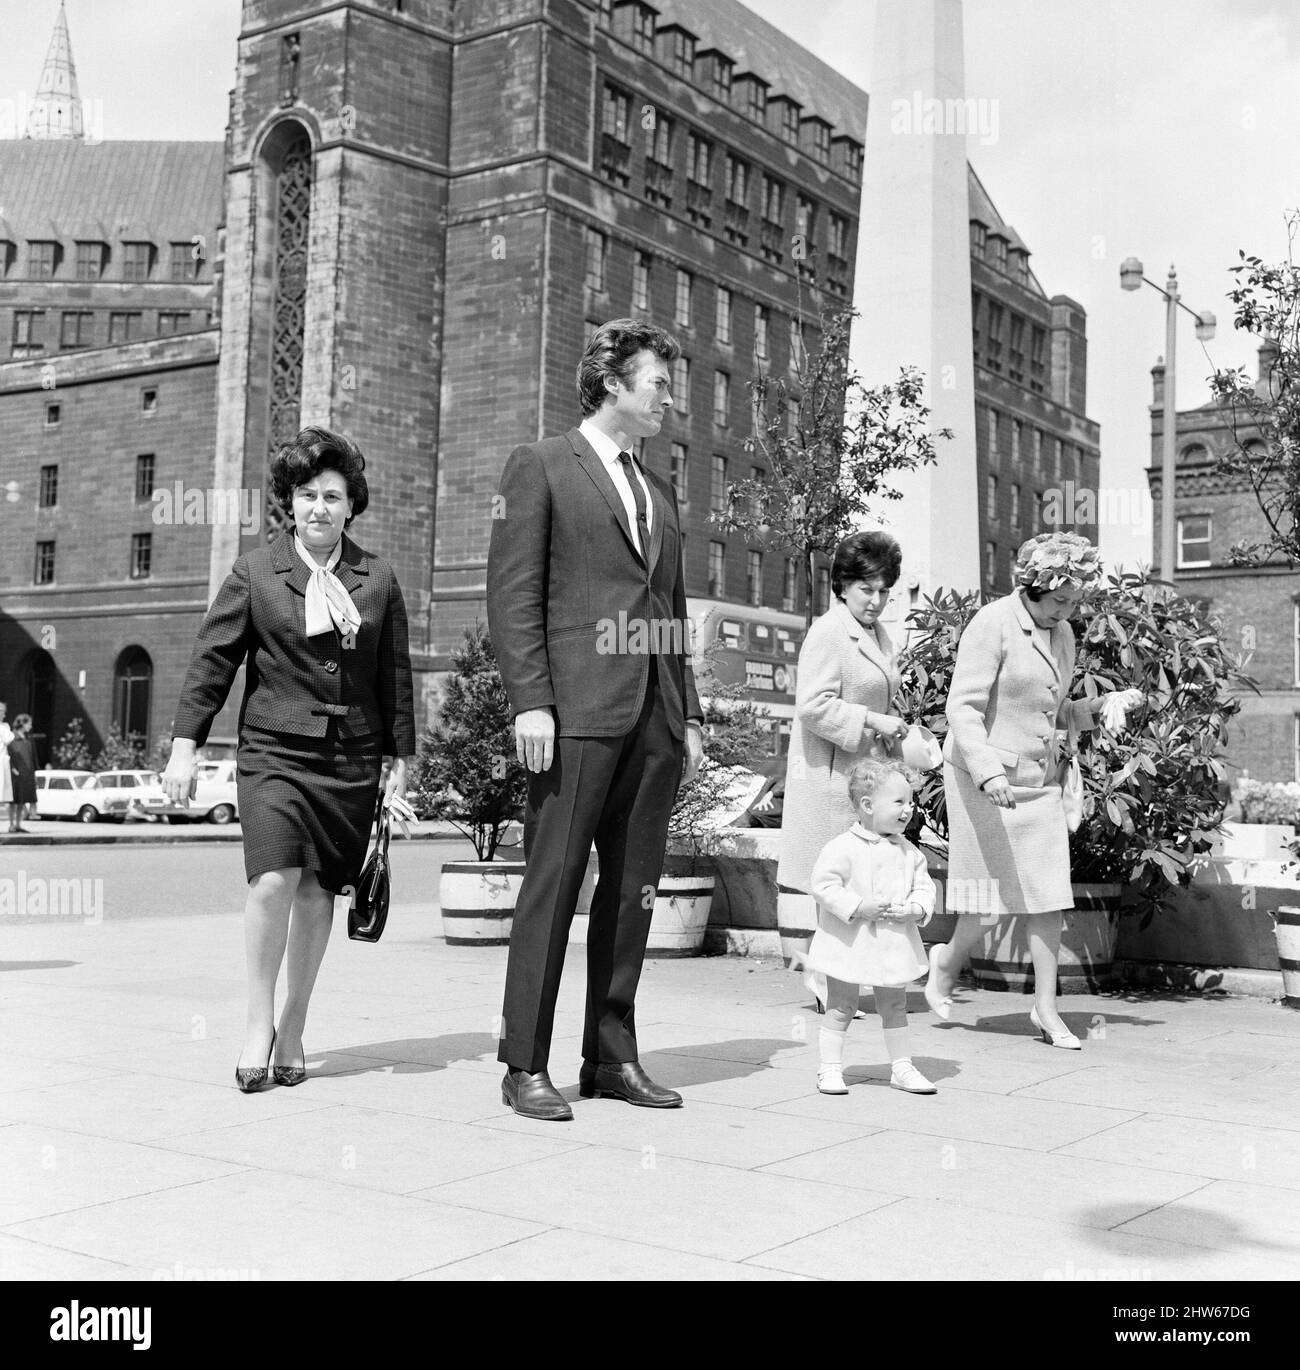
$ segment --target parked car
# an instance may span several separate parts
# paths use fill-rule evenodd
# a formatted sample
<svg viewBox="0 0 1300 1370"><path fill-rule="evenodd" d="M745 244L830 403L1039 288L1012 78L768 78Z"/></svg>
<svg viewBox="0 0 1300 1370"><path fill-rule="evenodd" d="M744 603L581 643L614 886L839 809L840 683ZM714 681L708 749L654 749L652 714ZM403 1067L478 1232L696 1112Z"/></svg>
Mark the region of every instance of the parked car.
<svg viewBox="0 0 1300 1370"><path fill-rule="evenodd" d="M121 822L128 817L137 817L155 821L169 809L169 801L163 789L157 772L148 770L102 771L85 782L77 792L80 801L75 816L80 822L91 823L103 817Z"/></svg>
<svg viewBox="0 0 1300 1370"><path fill-rule="evenodd" d="M37 795L35 816L39 819L75 818L81 805L80 791L88 780L93 779L93 772L73 769L46 769L36 772L36 787Z"/></svg>
<svg viewBox="0 0 1300 1370"><path fill-rule="evenodd" d="M169 804L167 814L170 822L206 820L218 824L227 824L238 817L238 800L236 778L236 760L232 758L210 761L199 761L196 790L187 808Z"/></svg>

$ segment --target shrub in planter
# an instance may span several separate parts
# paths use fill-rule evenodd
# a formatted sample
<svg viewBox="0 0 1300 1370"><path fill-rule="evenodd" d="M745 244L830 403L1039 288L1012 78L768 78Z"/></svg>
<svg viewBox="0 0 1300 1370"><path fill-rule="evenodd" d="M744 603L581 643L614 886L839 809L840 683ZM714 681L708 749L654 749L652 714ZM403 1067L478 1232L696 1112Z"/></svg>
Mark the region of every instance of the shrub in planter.
<svg viewBox="0 0 1300 1370"><path fill-rule="evenodd" d="M516 758L510 707L486 627L481 622L465 630L462 645L453 653L454 673L447 684L436 724L420 738L413 775L408 783L413 805L421 815L449 820L473 842L479 861L445 863L439 885L445 939L452 944L500 944L508 941L515 900L522 879L523 863L496 861L507 826L516 819L526 797L526 771Z"/></svg>
<svg viewBox="0 0 1300 1370"><path fill-rule="evenodd" d="M517 818L526 797L526 771L517 761L509 703L486 627L481 623L465 628L462 644L452 655L455 672L447 683L437 722L419 739L411 803L424 816L451 821L472 841L480 861L493 861L509 824Z"/></svg>
<svg viewBox="0 0 1300 1370"><path fill-rule="evenodd" d="M1228 723L1241 707L1236 691L1256 686L1242 671L1243 660L1225 646L1217 626L1192 600L1151 586L1145 573L1113 571L1086 597L1072 623L1078 648L1072 694L1090 696L1137 686L1157 704L1140 703L1118 736L1100 726L1079 735L1079 758L1085 786L1084 820L1070 840L1072 879L1077 883L1120 882L1135 890L1145 925L1170 886L1186 884L1208 857L1222 817L1225 764L1216 754L1226 741ZM903 717L946 735L945 704L961 630L979 606L978 596L942 592L909 615L913 636L900 661L904 681L898 707ZM947 826L940 771L927 778L919 794L916 830L924 819L946 840Z"/></svg>
<svg viewBox="0 0 1300 1370"><path fill-rule="evenodd" d="M743 686L719 683L707 670L696 679L703 703L704 759L696 776L679 790L668 824L669 853L659 883L647 949L650 954L697 955L703 941L711 905L714 876L697 873L698 859L714 850L718 816L760 759L770 754L770 738L763 724L767 712L743 695ZM705 653L706 667L712 654Z"/></svg>

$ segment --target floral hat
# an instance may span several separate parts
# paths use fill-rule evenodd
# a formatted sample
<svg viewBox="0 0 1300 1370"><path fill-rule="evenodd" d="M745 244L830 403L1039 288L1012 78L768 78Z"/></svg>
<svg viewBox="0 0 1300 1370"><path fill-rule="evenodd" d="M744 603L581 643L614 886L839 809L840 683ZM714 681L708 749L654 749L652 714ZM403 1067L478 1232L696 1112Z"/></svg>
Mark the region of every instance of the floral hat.
<svg viewBox="0 0 1300 1370"><path fill-rule="evenodd" d="M1035 587L1049 593L1065 583L1087 589L1099 578L1101 568L1098 550L1085 536L1067 532L1042 533L1026 541L1020 548L1016 558L1015 579L1019 586L1029 588Z"/></svg>

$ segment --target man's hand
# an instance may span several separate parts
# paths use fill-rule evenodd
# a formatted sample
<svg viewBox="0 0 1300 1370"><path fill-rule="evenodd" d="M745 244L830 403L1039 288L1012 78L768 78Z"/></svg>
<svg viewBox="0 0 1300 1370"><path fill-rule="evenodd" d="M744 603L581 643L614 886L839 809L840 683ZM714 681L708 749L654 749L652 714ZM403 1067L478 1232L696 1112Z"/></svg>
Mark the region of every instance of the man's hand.
<svg viewBox="0 0 1300 1370"><path fill-rule="evenodd" d="M701 724L693 720L686 723L684 769L681 783L686 786L696 777L702 763L704 753L703 744L703 730Z"/></svg>
<svg viewBox="0 0 1300 1370"><path fill-rule="evenodd" d="M531 772L538 773L548 770L553 763L555 747L555 719L550 707L522 711L515 716L514 723L517 759Z"/></svg>

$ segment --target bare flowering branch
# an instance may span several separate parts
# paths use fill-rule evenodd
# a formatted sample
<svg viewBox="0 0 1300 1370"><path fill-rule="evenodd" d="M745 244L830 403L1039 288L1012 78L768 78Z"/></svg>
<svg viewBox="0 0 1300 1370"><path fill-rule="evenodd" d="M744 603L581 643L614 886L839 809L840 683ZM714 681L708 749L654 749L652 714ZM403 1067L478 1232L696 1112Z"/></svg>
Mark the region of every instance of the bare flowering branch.
<svg viewBox="0 0 1300 1370"><path fill-rule="evenodd" d="M878 502L902 497L888 482L891 475L936 462L938 440L952 438L951 430L928 431L929 408L923 402L925 379L917 369L903 366L895 382L868 389L849 363L849 334L856 311L847 309L822 319L818 350L798 349L793 381L761 373L748 385L753 399L753 430L743 447L764 461L765 474L728 484L726 508L710 512L710 520L726 532L739 532L747 542L796 555L804 568L806 618L811 623L813 558L831 556L839 541L866 521Z"/></svg>
<svg viewBox="0 0 1300 1370"><path fill-rule="evenodd" d="M1279 558L1293 565L1300 557L1300 370L1300 268L1295 259L1296 236L1300 228L1300 210L1287 213L1287 257L1274 264L1241 250L1239 263L1230 269L1237 282L1229 297L1235 307L1234 326L1259 338L1265 345L1260 379L1252 380L1242 368L1217 370L1210 383L1233 432L1233 447L1219 461L1219 469L1241 480L1253 493L1268 531L1262 541L1241 540L1232 547L1231 558L1236 565L1256 565Z"/></svg>

